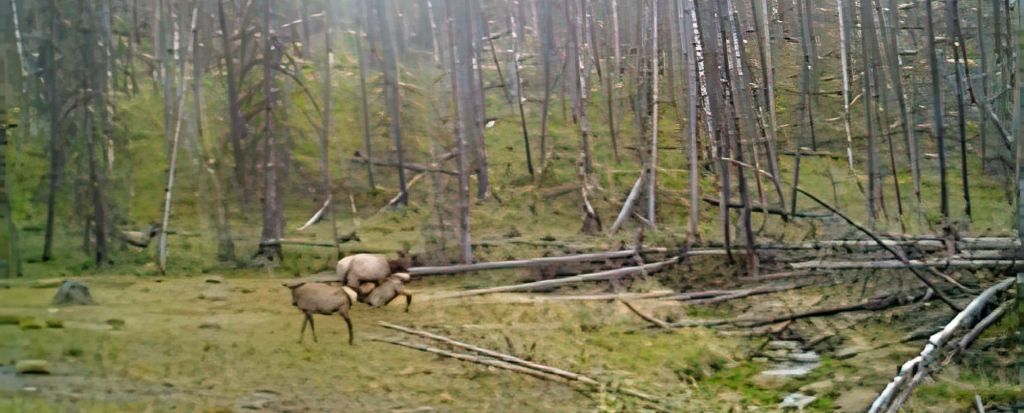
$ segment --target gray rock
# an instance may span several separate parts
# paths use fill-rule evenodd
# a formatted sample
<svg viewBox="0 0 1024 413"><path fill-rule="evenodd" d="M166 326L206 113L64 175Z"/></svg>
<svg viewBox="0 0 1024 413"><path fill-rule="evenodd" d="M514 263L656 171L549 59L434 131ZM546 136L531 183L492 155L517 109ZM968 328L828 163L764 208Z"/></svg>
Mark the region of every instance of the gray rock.
<svg viewBox="0 0 1024 413"><path fill-rule="evenodd" d="M821 358L816 352L812 351L805 352L791 353L787 356L790 360L802 363L815 363L819 362Z"/></svg>
<svg viewBox="0 0 1024 413"><path fill-rule="evenodd" d="M27 359L29 360L20 360L16 363L15 368L16 373L21 374L50 374L49 363L45 360Z"/></svg>
<svg viewBox="0 0 1024 413"><path fill-rule="evenodd" d="M214 276L207 277L204 282L206 283L215 284L220 284L224 282L224 278L223 277L218 275L214 275Z"/></svg>
<svg viewBox="0 0 1024 413"><path fill-rule="evenodd" d="M796 350L800 348L800 343L796 341L786 340L772 340L767 343L766 347L769 349L773 349Z"/></svg>
<svg viewBox="0 0 1024 413"><path fill-rule="evenodd" d="M94 304L89 288L83 283L73 280L65 280L60 285L57 292L53 298L52 305L89 305Z"/></svg>
<svg viewBox="0 0 1024 413"><path fill-rule="evenodd" d="M805 395L798 392L796 393L792 393L784 397L783 401L778 406L779 408L786 409L796 409L800 411L815 401L817 397Z"/></svg>
<svg viewBox="0 0 1024 413"><path fill-rule="evenodd" d="M226 301L228 298L228 293L225 289L221 288L217 288L211 287L202 292L199 297L202 299L212 301Z"/></svg>

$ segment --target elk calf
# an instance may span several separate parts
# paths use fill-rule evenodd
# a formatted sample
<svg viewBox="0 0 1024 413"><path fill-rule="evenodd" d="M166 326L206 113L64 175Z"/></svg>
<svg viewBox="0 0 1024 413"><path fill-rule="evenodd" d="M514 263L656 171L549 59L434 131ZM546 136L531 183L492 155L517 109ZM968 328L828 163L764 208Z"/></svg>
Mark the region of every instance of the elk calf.
<svg viewBox="0 0 1024 413"><path fill-rule="evenodd" d="M404 289L404 283L410 279L409 273L396 273L387 277L360 300L374 308L382 307L388 304L400 295L406 296L406 303L405 312L408 312L412 299L412 294L408 292Z"/></svg>
<svg viewBox="0 0 1024 413"><path fill-rule="evenodd" d="M299 342L302 342L306 325L308 323L313 335L314 343L317 341L312 314L329 315L337 313L343 318L348 327L349 339L349 345L353 344L354 338L352 324L348 313L356 296L355 292L347 288L312 282L298 282L296 283L282 283L291 290L292 298L292 304L302 311L305 317L300 332Z"/></svg>

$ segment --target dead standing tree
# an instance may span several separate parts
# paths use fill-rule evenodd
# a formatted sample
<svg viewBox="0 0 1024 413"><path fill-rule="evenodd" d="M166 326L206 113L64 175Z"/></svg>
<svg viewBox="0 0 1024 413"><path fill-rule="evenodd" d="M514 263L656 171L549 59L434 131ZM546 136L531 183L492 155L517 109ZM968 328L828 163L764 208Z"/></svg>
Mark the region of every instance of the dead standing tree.
<svg viewBox="0 0 1024 413"><path fill-rule="evenodd" d="M277 240L283 238L284 226L283 205L278 193L278 171L280 167L277 162L279 148L276 139L274 127L275 103L278 96L274 78L275 66L280 64L281 52L274 47L276 33L272 24L273 0L264 0L263 20L261 31L263 46L262 64L263 68L263 88L264 98L263 117L264 153L265 161L263 171L264 178L263 193L263 225L261 237L264 241ZM280 243L270 242L261 242L256 255L261 256L271 261L283 259Z"/></svg>

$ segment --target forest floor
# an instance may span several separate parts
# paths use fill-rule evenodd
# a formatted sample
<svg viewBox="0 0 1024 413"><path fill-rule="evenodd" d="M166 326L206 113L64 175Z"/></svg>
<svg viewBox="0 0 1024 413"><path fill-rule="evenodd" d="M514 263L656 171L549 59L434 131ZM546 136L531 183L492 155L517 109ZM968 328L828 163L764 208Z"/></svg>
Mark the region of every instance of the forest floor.
<svg viewBox="0 0 1024 413"><path fill-rule="evenodd" d="M212 411L642 411L643 405L610 389L625 385L663 398L670 411L777 411L784 396L797 391L818 397L806 411L863 411L901 363L920 350L921 341L875 348L917 329L944 324L953 315L936 301L913 312L898 308L882 312L853 313L790 323L776 335L749 335L747 330L682 329L659 332L615 301L546 301L547 294L499 294L466 298L444 298L445 293L476 284L494 285L524 278L510 271L422 278L409 285L416 296L408 314L397 301L377 311L358 303L352 312L356 342L350 346L340 317L317 316L319 342L297 342L302 317L291 305L281 279L258 273L237 276L149 277L103 275L79 278L89 284L97 306L51 307L56 281L23 279L0 285L0 408L1 412ZM831 275L812 287L705 307L655 300L634 301L639 310L667 320L775 313L858 299L857 294L834 294L855 289L867 297L900 284L912 286L910 277L880 272L881 276L852 276L837 288ZM997 348L982 355L974 354L919 389L908 406L910 411L965 411L976 393L989 403L1002 404L1022 394L993 368L1008 362L998 351L1008 319L977 346ZM379 326L378 320L423 329L463 341L595 377L608 386L602 390L559 384L370 340L376 336L423 342ZM786 379L761 374L774 366L769 340L796 340L804 343L826 336L813 347L821 357L820 364L803 377ZM22 359L42 359L50 362L50 375L17 375L12 365ZM661 290L665 275L687 277L682 267L632 283L631 291ZM607 291L606 285L589 284L555 292L560 295ZM24 328L30 321L62 320L62 328ZM692 285L693 290L716 287L715 281ZM841 359L840 355L859 351L857 356Z"/></svg>

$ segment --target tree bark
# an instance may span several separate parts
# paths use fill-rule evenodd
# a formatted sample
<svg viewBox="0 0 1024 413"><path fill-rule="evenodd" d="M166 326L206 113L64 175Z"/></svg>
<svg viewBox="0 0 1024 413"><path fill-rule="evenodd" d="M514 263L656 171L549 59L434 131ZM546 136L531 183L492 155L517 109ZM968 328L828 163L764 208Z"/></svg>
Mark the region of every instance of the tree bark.
<svg viewBox="0 0 1024 413"><path fill-rule="evenodd" d="M385 94L392 141L395 148L398 165L397 169L401 196L399 203L404 206L408 204L408 195L406 179L404 168L404 152L402 147L401 96L398 74L396 42L391 34L385 3L375 3L374 10L377 17L383 64L383 71Z"/></svg>

